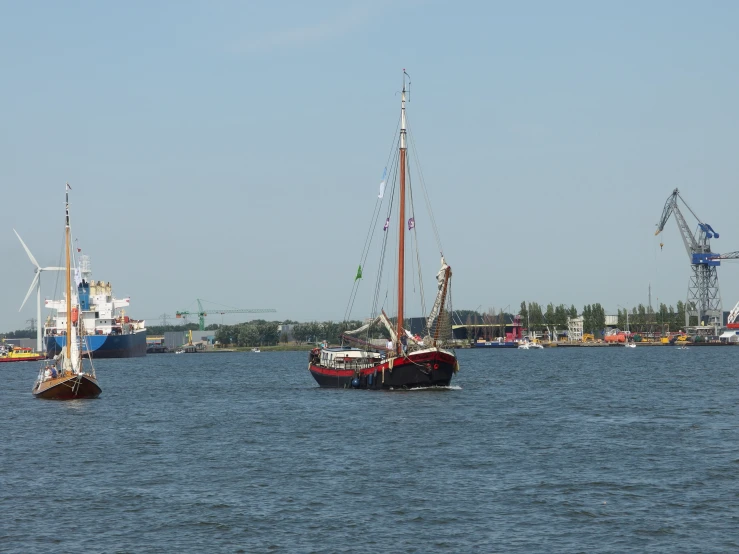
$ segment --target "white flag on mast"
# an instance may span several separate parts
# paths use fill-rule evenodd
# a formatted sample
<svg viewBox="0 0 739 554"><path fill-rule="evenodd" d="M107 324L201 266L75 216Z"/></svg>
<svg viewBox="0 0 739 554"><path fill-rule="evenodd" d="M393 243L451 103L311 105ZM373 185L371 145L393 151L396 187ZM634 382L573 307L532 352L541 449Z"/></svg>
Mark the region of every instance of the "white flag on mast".
<svg viewBox="0 0 739 554"><path fill-rule="evenodd" d="M386 182L386 168L384 168L382 179L380 185L379 193L378 198L383 199Z"/></svg>

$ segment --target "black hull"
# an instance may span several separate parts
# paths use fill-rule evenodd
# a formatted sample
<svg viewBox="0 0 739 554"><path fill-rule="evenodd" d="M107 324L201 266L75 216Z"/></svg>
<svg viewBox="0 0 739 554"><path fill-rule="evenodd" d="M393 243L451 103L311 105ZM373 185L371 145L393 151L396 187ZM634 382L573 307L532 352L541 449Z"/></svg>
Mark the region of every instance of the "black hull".
<svg viewBox="0 0 739 554"><path fill-rule="evenodd" d="M395 359L392 369L387 362L372 368L364 369L360 371L336 370L312 364L309 365L310 372L320 387L329 388L350 388L376 390L403 390L420 388L443 387L449 386L458 366L455 356L444 353L432 353L415 356L411 355L411 360L404 358Z"/></svg>

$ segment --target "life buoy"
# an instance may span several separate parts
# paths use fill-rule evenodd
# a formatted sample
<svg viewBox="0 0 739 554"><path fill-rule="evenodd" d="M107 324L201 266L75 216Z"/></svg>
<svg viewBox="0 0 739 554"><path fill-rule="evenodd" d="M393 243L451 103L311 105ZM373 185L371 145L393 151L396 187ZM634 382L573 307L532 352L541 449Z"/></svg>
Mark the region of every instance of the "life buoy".
<svg viewBox="0 0 739 554"><path fill-rule="evenodd" d="M77 323L79 314L78 309L79 308L72 308L71 313L72 319L72 323Z"/></svg>
<svg viewBox="0 0 739 554"><path fill-rule="evenodd" d="M439 369L439 365L435 363L433 367L436 371L437 370Z"/></svg>

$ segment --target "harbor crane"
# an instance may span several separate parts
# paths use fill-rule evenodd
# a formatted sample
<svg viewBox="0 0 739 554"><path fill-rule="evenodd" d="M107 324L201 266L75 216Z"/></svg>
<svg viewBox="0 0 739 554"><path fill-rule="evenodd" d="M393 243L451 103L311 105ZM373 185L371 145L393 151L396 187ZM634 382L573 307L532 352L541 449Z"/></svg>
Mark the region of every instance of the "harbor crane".
<svg viewBox="0 0 739 554"><path fill-rule="evenodd" d="M205 330L205 318L209 313L214 314L249 313L273 313L277 311L274 309L222 309L218 308L211 310L204 310L200 299L196 299L198 306L198 312L184 311L176 311L176 318L185 318L196 315L199 320L199 330Z"/></svg>
<svg viewBox="0 0 739 554"><path fill-rule="evenodd" d="M719 239L719 234L707 223L703 222L687 204L676 187L666 201L660 221L657 225L655 236L661 232L670 217L673 213L685 245L691 266L692 274L689 282L686 309L686 328L688 325L690 316L697 316L699 324L705 321L712 322L715 327L722 326L722 320L723 312L718 282L717 269L720 265L721 260L739 259L739 251L726 254L719 254L711 251L710 239L714 238ZM678 198L698 222L696 232L692 233L690 228L678 206Z"/></svg>

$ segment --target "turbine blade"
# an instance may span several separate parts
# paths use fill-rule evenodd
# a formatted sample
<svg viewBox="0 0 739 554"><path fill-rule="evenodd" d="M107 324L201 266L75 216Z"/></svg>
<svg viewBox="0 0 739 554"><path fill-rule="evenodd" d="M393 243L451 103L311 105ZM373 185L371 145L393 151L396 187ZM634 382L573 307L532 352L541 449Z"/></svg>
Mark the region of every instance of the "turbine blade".
<svg viewBox="0 0 739 554"><path fill-rule="evenodd" d="M46 267L42 268L39 268L39 271L64 271L67 269L64 267Z"/></svg>
<svg viewBox="0 0 739 554"><path fill-rule="evenodd" d="M15 233L25 250L32 263L38 268L40 268L39 264L34 257L15 229L13 229Z"/></svg>
<svg viewBox="0 0 739 554"><path fill-rule="evenodd" d="M30 287L27 293L19 310L19 312L20 312L31 294L36 287L40 279L40 273L37 272L35 275Z"/></svg>

